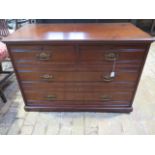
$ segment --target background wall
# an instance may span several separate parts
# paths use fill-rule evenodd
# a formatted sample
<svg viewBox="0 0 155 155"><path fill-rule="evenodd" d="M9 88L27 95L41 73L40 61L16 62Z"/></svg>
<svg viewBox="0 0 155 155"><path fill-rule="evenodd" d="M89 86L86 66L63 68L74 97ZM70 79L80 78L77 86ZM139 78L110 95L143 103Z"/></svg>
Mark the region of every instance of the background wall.
<svg viewBox="0 0 155 155"><path fill-rule="evenodd" d="M124 22L130 22L134 24L138 27L144 30L145 31L150 32L151 26L152 28L153 19L37 19L36 22L39 23L109 23Z"/></svg>

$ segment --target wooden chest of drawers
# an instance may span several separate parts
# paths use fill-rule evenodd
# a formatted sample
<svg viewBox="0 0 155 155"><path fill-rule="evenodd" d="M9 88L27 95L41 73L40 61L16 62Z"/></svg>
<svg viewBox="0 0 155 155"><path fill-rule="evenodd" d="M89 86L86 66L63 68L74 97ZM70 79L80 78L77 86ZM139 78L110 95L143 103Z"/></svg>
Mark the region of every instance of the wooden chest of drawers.
<svg viewBox="0 0 155 155"><path fill-rule="evenodd" d="M126 23L124 24L75 24L29 25L22 28L17 31L4 40L8 47L9 51L24 100L26 110L45 111L94 111L117 112L132 112L132 105L135 94L150 44L153 40L149 35L137 28L131 24Z"/></svg>

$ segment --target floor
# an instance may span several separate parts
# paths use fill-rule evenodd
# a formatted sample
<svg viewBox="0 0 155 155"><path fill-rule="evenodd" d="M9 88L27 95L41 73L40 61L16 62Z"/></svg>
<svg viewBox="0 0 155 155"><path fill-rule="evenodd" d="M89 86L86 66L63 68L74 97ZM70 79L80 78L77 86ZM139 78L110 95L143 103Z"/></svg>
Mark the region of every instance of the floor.
<svg viewBox="0 0 155 155"><path fill-rule="evenodd" d="M113 134L111 135L120 134L143 134L155 134L155 72L154 68L155 64L155 42L151 47L149 53L144 70L133 105L134 109L132 113L128 114L110 113L93 113L85 112L79 113L61 112L25 112L23 108L24 104L18 86L15 76L10 79L10 84L6 87L5 92L7 96L8 100L7 104L3 104L1 100L0 117L0 135L12 135L21 134L26 135L35 134L33 135L45 134L49 135L54 134L68 135L73 134L87 134L85 135L94 134Z"/></svg>

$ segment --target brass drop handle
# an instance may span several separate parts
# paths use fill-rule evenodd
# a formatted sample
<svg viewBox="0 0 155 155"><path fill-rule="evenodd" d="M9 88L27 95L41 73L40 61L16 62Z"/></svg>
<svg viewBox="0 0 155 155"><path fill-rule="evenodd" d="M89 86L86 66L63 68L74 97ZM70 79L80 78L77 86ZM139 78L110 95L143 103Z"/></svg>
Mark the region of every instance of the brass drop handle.
<svg viewBox="0 0 155 155"><path fill-rule="evenodd" d="M42 53L37 54L37 56L36 56L38 60L42 61L46 61L49 60L51 55L50 54L45 52L40 52Z"/></svg>
<svg viewBox="0 0 155 155"><path fill-rule="evenodd" d="M53 79L53 75L47 74L43 74L45 75L41 75L40 78L42 78L44 80L49 81Z"/></svg>
<svg viewBox="0 0 155 155"><path fill-rule="evenodd" d="M119 55L117 54L119 53L113 52L107 52L105 55L105 60L110 61L112 61L117 60Z"/></svg>
<svg viewBox="0 0 155 155"><path fill-rule="evenodd" d="M111 75L106 75L103 77L103 81L106 82L110 82L114 80L116 78L114 77L109 76Z"/></svg>
<svg viewBox="0 0 155 155"><path fill-rule="evenodd" d="M48 95L44 97L46 98L44 99L51 101L51 100L55 100L56 99L56 95Z"/></svg>
<svg viewBox="0 0 155 155"><path fill-rule="evenodd" d="M101 95L101 100L105 101L109 101L113 98L112 97L107 95L103 95L102 97Z"/></svg>

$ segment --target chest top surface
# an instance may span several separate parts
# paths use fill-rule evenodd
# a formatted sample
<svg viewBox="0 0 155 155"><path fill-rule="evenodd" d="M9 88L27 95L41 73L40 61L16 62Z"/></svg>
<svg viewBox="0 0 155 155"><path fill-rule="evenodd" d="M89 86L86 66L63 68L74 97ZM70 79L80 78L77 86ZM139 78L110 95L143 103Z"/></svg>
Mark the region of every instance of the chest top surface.
<svg viewBox="0 0 155 155"><path fill-rule="evenodd" d="M133 24L129 23L108 23L100 24L94 23L96 24L29 24L19 29L15 32L4 39L3 41L7 43L29 42L46 41L147 41L151 42L153 40L151 36L135 26Z"/></svg>

